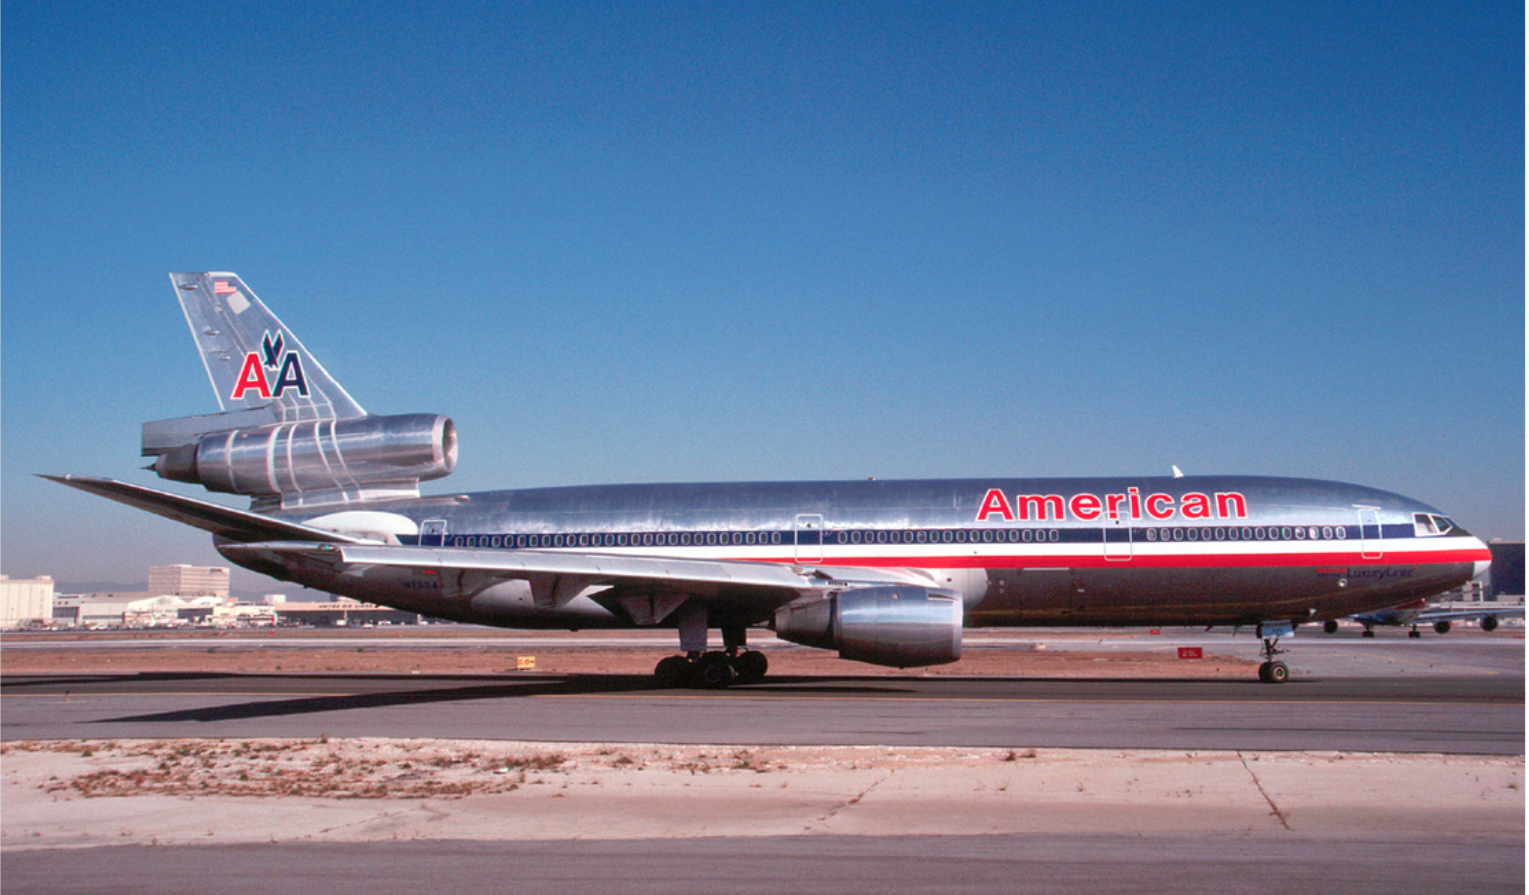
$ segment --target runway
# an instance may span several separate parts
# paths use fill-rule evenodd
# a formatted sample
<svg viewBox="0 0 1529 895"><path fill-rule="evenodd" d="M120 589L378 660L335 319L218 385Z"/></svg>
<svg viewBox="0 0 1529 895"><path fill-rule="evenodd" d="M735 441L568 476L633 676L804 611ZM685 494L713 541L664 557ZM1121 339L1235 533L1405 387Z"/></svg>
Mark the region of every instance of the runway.
<svg viewBox="0 0 1529 895"><path fill-rule="evenodd" d="M6 855L5 891L17 893L113 893L119 895L217 891L229 895L306 895L317 890L372 895L419 895L428 880L446 881L457 891L575 895L706 893L784 893L844 891L931 892L982 895L998 892L1054 893L1101 892L1148 895L1265 891L1383 895L1448 891L1522 893L1524 858L1521 838L1422 834L1407 836L1285 836L1265 839L1230 832L1221 834L1118 836L1048 835L880 837L789 837L625 841L360 843L187 848L113 847L70 853L43 851Z"/></svg>
<svg viewBox="0 0 1529 895"><path fill-rule="evenodd" d="M507 892L683 891L780 893L841 888L967 892L1024 891L1211 892L1265 888L1272 871L1284 890L1350 892L1523 891L1524 640L1480 633L1416 640L1388 631L1374 639L1317 636L1290 642L1291 683L1274 687L1246 677L1154 678L812 674L777 677L724 691L655 690L646 674L387 674L109 673L0 675L0 738L8 745L30 740L99 741L188 738L210 743L273 738L317 740L523 741L611 763L600 743L816 746L944 747L953 764L981 749L985 770L841 770L820 778L809 768L745 778L680 775L639 802L627 802L615 769L549 773L548 785L456 802L402 798L371 805L345 801L147 796L58 802L60 820L85 838L40 821L44 845L31 848L17 818L55 809L10 794L3 892L150 892L189 887L227 893L301 891L416 892L424 878ZM1166 637L1141 632L1046 642L1048 650L1125 651L1205 644L1227 652L1225 638L1182 631ZM1034 633L992 635L980 649L1034 648ZM531 824L541 841L487 832L514 823ZM821 828L799 836L771 834L798 816ZM1500 782L1477 811L1476 779L1490 774ZM261 837L232 847L223 841L253 827ZM726 822L730 833L677 834ZM555 785L589 774L563 798ZM238 649L285 649L278 638ZM1011 761L1039 749L1035 767ZM356 649L348 636L321 648Z"/></svg>
<svg viewBox="0 0 1529 895"><path fill-rule="evenodd" d="M1524 752L1524 641L1518 637L1467 632L1413 641L1397 630L1373 639L1321 635L1288 641L1295 678L1275 687L1246 677L1166 679L955 677L919 674L778 676L726 691L656 690L646 674L292 674L125 673L0 676L0 740L89 737L422 737L577 742L1296 750L1514 755ZM978 649L1013 649L1042 644L1051 651L1170 650L1189 643L1229 651L1224 634L1112 632L1107 637L1055 636L1042 632L983 632ZM520 648L591 642L575 638L265 637L218 646L252 650L394 648L456 650L488 640L510 655ZM90 652L124 640L103 636L49 647ZM187 650L207 641L156 641L161 649Z"/></svg>

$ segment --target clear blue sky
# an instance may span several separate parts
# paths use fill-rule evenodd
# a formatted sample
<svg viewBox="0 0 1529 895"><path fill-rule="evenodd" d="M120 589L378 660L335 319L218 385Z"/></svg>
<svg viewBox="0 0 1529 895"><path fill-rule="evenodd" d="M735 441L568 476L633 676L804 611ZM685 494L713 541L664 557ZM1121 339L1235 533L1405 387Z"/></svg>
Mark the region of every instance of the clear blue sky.
<svg viewBox="0 0 1529 895"><path fill-rule="evenodd" d="M166 276L167 271L238 271L369 410L451 414L463 434L459 472L426 491L608 482L1105 474L1246 473L1334 478L1397 491L1435 504L1484 537L1524 537L1524 9L1521 3L1227 4L105 3L15 2L4 5L0 461L4 573L132 582L160 562L223 563L202 534L31 477L72 471L158 485L137 454L139 422L217 410ZM281 590L248 576L235 589Z"/></svg>

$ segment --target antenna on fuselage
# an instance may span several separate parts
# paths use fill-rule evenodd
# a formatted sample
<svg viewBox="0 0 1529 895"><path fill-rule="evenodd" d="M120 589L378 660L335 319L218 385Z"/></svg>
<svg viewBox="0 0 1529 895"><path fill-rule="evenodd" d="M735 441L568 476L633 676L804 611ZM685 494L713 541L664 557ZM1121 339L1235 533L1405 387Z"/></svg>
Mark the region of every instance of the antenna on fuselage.
<svg viewBox="0 0 1529 895"><path fill-rule="evenodd" d="M1177 479L1179 478L1183 478L1184 474L1180 468L1176 465L1172 465L1171 467L1173 474L1173 478Z"/></svg>

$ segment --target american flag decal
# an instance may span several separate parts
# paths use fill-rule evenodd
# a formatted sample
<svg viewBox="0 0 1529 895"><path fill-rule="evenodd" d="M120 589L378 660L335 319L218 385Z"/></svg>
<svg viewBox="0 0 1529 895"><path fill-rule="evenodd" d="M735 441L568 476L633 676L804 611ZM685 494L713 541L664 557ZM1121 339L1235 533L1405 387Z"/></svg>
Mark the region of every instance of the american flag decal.
<svg viewBox="0 0 1529 895"><path fill-rule="evenodd" d="M237 293L236 289L229 285L228 281L214 281L214 294L228 294Z"/></svg>

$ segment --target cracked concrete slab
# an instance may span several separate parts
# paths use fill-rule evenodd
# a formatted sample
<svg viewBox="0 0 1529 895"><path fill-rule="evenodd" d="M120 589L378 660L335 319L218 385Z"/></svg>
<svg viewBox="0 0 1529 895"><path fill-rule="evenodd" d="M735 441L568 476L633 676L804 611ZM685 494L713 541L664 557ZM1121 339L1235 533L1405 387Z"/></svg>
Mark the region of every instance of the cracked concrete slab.
<svg viewBox="0 0 1529 895"><path fill-rule="evenodd" d="M632 839L813 834L863 836L1064 833L1256 832L1306 834L1335 831L1524 833L1523 757L1052 749L1026 750L866 747L753 747L521 743L485 741L315 740L43 742L6 745L0 753L4 806L0 850L135 844L165 845L469 839L480 840Z"/></svg>

